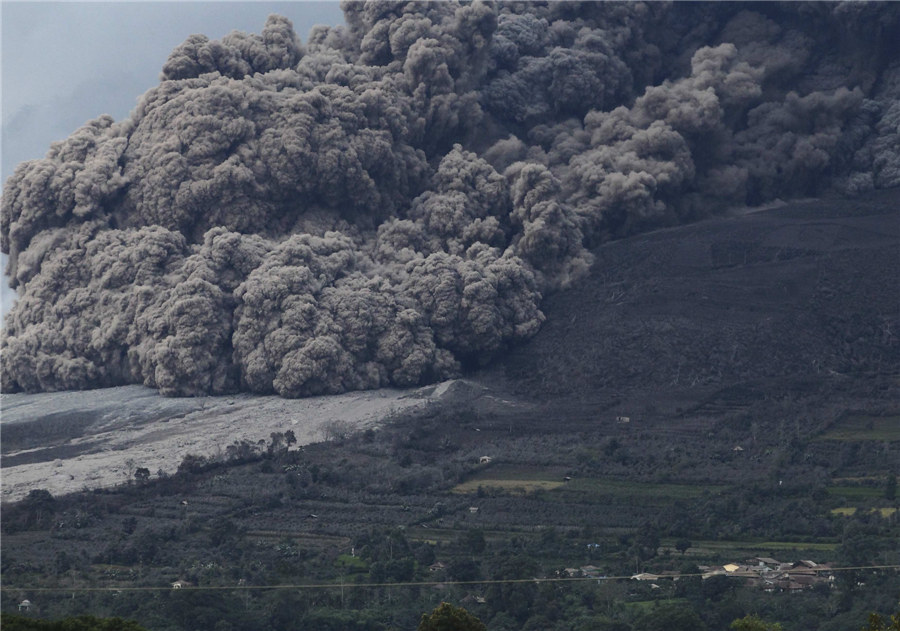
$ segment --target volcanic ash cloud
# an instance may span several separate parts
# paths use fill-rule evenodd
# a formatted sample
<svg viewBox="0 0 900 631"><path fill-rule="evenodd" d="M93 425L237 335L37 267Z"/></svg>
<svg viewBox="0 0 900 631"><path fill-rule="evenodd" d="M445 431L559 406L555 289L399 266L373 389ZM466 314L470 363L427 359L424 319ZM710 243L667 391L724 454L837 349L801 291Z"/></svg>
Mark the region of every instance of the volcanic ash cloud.
<svg viewBox="0 0 900 631"><path fill-rule="evenodd" d="M2 331L2 390L31 392L142 383L173 396L246 390L289 397L427 383L481 364L540 329L542 297L572 282L591 268L590 248L610 238L693 220L736 206L832 190L847 194L900 185L900 8L897 4L499 3L344 3L346 27L315 27L304 47L288 19L271 15L260 35L235 32L218 41L195 34L174 50L162 69L160 85L145 93L127 120L98 117L51 147L45 158L21 164L3 187L2 250L11 256L8 272L20 296Z"/></svg>

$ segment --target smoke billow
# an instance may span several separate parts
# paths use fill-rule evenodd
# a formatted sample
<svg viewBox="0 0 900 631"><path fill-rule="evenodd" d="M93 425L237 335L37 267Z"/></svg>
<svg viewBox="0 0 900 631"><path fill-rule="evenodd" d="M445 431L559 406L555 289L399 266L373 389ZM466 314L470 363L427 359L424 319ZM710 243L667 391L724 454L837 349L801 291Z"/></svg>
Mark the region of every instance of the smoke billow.
<svg viewBox="0 0 900 631"><path fill-rule="evenodd" d="M404 3L345 2L346 27L313 29L304 47L287 18L270 16L260 35L235 32L218 42L196 34L174 50L162 70L160 85L146 93L126 121L100 116L52 147L45 158L21 164L3 188L1 249L10 255L9 275L20 296L3 332L2 390L38 391L142 383L174 396L247 390L292 397L434 381L480 364L539 330L542 296L568 284L590 269L590 249L605 240L696 219L736 206L833 190L847 195L900 184L900 6L892 3Z"/></svg>

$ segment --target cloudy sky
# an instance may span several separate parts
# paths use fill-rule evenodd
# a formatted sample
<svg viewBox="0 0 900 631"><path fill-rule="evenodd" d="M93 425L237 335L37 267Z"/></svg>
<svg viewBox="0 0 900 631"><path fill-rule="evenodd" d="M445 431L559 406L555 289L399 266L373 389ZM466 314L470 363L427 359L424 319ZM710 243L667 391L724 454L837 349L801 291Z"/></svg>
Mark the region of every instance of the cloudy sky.
<svg viewBox="0 0 900 631"><path fill-rule="evenodd" d="M43 157L52 141L63 139L85 122L105 113L119 120L127 116L141 94L158 83L160 71L171 50L195 32L217 39L234 30L260 33L268 14L277 13L290 18L304 43L311 27L317 24L337 25L344 21L338 2L13 2L5 0L0 4L2 79L2 175L3 183L21 161ZM15 295L3 282L2 311L6 314Z"/></svg>

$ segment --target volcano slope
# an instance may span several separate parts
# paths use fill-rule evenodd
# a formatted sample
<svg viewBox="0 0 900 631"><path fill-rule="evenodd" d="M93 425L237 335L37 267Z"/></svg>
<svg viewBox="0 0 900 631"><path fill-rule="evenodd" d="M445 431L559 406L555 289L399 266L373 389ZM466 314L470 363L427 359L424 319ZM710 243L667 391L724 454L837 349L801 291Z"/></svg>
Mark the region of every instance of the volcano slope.
<svg viewBox="0 0 900 631"><path fill-rule="evenodd" d="M308 405L243 394L237 407L232 396L169 400L144 387L110 388L86 393L3 394L4 500L25 496L29 484L63 494L87 486L107 486L120 482L128 459L171 472L187 452L207 456L236 441L266 439L270 432L295 426L301 417L313 441L320 423L384 419L421 399L448 410L463 408L482 423L484 432L508 430L541 435L598 429L625 418L663 438L674 433L695 437L724 428L737 439L749 432L787 439L824 430L851 409L888 412L897 405L900 368L900 307L896 279L900 277L900 192L891 190L856 199L818 199L741 213L608 243L593 251L596 261L589 275L570 288L551 295L544 306L548 318L535 338L510 350L490 367L468 373L465 385L444 389L438 399L385 390L351 396L315 398Z"/></svg>
<svg viewBox="0 0 900 631"><path fill-rule="evenodd" d="M894 189L861 199L823 199L800 201L611 242L595 250L596 262L589 277L546 301L547 320L538 335L486 371L483 381L526 397L589 412L606 408L619 417L655 411L681 417L690 414L743 409L758 400L780 396L799 396L820 390L853 389L862 398L896 396L900 361L900 295L896 286L900 271L900 193Z"/></svg>

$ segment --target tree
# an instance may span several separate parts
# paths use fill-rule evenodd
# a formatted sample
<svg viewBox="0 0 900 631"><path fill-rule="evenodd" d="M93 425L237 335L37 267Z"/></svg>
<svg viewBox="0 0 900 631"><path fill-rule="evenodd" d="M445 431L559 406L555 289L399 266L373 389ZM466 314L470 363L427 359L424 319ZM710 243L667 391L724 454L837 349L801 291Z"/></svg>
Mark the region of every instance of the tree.
<svg viewBox="0 0 900 631"><path fill-rule="evenodd" d="M683 556L685 554L686 550L692 547L692 543L689 539L683 538L676 541L675 546L676 550L680 552Z"/></svg>
<svg viewBox="0 0 900 631"><path fill-rule="evenodd" d="M32 489L22 501L22 505L26 512L26 528L45 528L51 525L55 507L55 499L49 491L45 489Z"/></svg>
<svg viewBox="0 0 900 631"><path fill-rule="evenodd" d="M743 618L733 620L729 628L735 631L782 631L782 627L780 623L767 623L757 615L753 614L748 614Z"/></svg>
<svg viewBox="0 0 900 631"><path fill-rule="evenodd" d="M3 613L0 617L0 626L6 631L147 631L142 627L133 621L117 618L99 618L88 615L84 615L52 621L33 618L28 618L15 614Z"/></svg>
<svg viewBox="0 0 900 631"><path fill-rule="evenodd" d="M892 472L887 478L885 489L885 498L891 501L896 500L897 490L897 476Z"/></svg>
<svg viewBox="0 0 900 631"><path fill-rule="evenodd" d="M270 441L267 447L267 452L269 456L278 455L287 450L288 447L285 443L285 437L283 432L272 432L270 435Z"/></svg>
<svg viewBox="0 0 900 631"><path fill-rule="evenodd" d="M150 476L150 472L148 468L144 467L138 467L134 472L134 477L136 481L140 483L144 483L148 481Z"/></svg>
<svg viewBox="0 0 900 631"><path fill-rule="evenodd" d="M538 571L537 564L530 558L523 555L504 559L492 574L492 578L497 581L488 586L485 594L490 607L496 612L503 611L517 619L518 623L524 623L532 613L532 607L537 595L537 588L535 582L498 582L509 579L529 579L534 577Z"/></svg>
<svg viewBox="0 0 900 631"><path fill-rule="evenodd" d="M453 579L457 581L477 581L481 576L481 571L479 566L474 560L464 558L455 560L451 563L448 569L448 575Z"/></svg>
<svg viewBox="0 0 900 631"><path fill-rule="evenodd" d="M177 469L179 474L195 474L201 472L207 463L207 459L203 456L195 454L186 454Z"/></svg>
<svg viewBox="0 0 900 631"><path fill-rule="evenodd" d="M258 446L252 442L244 439L234 441L231 445L226 447L226 456L228 460L238 462L248 462L259 457L259 453Z"/></svg>
<svg viewBox="0 0 900 631"><path fill-rule="evenodd" d="M461 607L442 602L431 614L423 614L416 631L486 631L486 626L476 617Z"/></svg>
<svg viewBox="0 0 900 631"><path fill-rule="evenodd" d="M861 628L861 631L900 631L900 611L891 616L889 623L886 623L883 617L876 613L871 613L869 616L869 621L868 625Z"/></svg>
<svg viewBox="0 0 900 631"><path fill-rule="evenodd" d="M666 604L654 609L641 617L636 628L640 628L643 631L704 631L707 627L697 613L690 607L678 604Z"/></svg>
<svg viewBox="0 0 900 631"><path fill-rule="evenodd" d="M486 544L483 530L479 529L469 529L464 536L465 544L473 554L480 554L485 550Z"/></svg>

